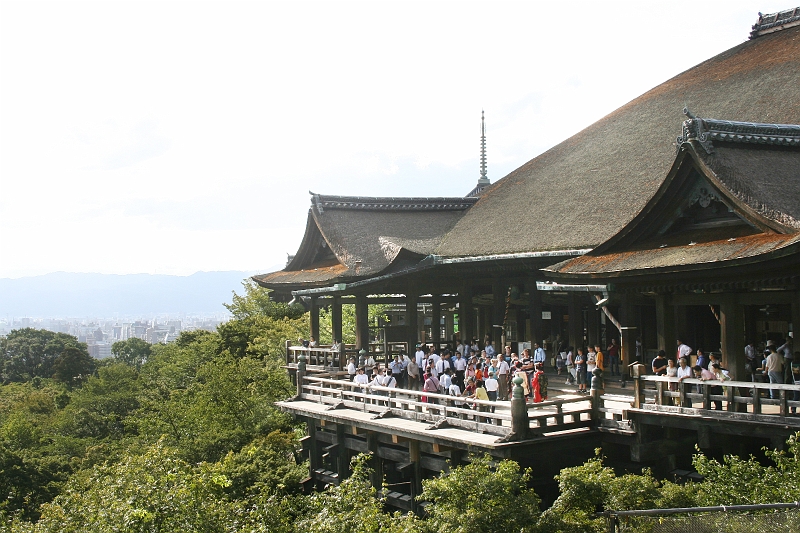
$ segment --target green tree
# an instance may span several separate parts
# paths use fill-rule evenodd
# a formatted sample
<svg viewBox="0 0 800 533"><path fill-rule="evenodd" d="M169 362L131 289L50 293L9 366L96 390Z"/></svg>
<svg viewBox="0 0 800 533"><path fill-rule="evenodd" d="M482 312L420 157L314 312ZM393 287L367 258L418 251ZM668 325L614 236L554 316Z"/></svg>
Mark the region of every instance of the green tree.
<svg viewBox="0 0 800 533"><path fill-rule="evenodd" d="M66 334L30 328L13 330L5 337L0 337L0 370L3 382L14 381L18 382L30 380L36 377L47 378L52 377L54 364L58 356L62 354L67 347L72 347L89 355L85 343L79 343L75 337Z"/></svg>
<svg viewBox="0 0 800 533"><path fill-rule="evenodd" d="M88 379L95 370L97 361L89 355L87 351L73 346L68 346L57 356L53 364L53 378L70 386L75 385L79 385L84 381Z"/></svg>
<svg viewBox="0 0 800 533"><path fill-rule="evenodd" d="M419 499L431 503L426 509L428 517L424 524L427 531L442 533L482 533L486 531L532 531L539 517L539 499L534 490L529 488L530 471L521 471L518 463L507 459L494 464L489 455L482 457L476 457L468 464L457 467L437 478L423 481L423 491Z"/></svg>
<svg viewBox="0 0 800 533"><path fill-rule="evenodd" d="M112 344L111 351L117 361L131 366L139 370L147 360L151 354L151 345L143 340L138 338L131 338L124 341L119 341Z"/></svg>

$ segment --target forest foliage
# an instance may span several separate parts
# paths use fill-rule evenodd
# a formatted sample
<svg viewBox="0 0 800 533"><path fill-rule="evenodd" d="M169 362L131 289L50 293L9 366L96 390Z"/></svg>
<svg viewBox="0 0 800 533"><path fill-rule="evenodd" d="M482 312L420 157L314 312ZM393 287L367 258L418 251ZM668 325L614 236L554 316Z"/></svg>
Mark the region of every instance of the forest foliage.
<svg viewBox="0 0 800 533"><path fill-rule="evenodd" d="M531 472L508 460L498 462L483 456L424 482L420 498L427 502L425 518L387 511L380 491L372 486L367 456L353 458L353 475L336 487L305 495L301 489L308 472L298 449L302 428L273 404L293 393L282 364L284 341L307 335L308 320L299 309L270 301L267 291L246 283L244 295L235 295L228 307L233 317L215 332L183 332L174 344L145 346L133 339L114 344L113 359L97 361L89 357L85 346L69 335L30 329L16 330L0 340L0 531L11 533L109 531L132 532L370 532L467 533L488 531L561 532L604 531L605 521L595 518L596 511L793 501L800 490L800 442L793 436L785 452L768 452L769 465L750 458L727 457L721 462L696 454L693 464L705 481L682 485L655 479L649 472L619 474L604 464L601 455L558 474L559 498L547 509L540 509L540 499L530 487Z"/></svg>

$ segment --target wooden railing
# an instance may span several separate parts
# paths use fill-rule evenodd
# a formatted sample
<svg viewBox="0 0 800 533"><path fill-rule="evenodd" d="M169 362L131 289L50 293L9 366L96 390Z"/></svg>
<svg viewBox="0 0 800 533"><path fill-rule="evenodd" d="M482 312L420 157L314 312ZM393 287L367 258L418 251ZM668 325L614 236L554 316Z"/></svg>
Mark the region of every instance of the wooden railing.
<svg viewBox="0 0 800 533"><path fill-rule="evenodd" d="M359 351L354 344L345 344L342 350L333 350L331 345L321 345L315 348L299 346L292 346L288 340L286 346L286 365L297 365L300 355L306 355L308 365L322 367L339 366L340 355L344 356L342 368L346 366L347 360L351 357L359 358ZM394 355L398 354L401 350L405 351L406 343L370 343L368 352L373 356L377 363L385 366L390 362Z"/></svg>
<svg viewBox="0 0 800 533"><path fill-rule="evenodd" d="M740 416L746 413L752 415L751 419L761 421L790 416L791 410L800 407L800 400L794 400L796 392L800 397L800 385L759 383L760 382L700 380L693 378L687 378L682 381L664 376L640 376L634 383L635 407L672 411L675 407L719 411L736 412ZM714 387L722 387L722 394L711 392ZM770 391L774 391L776 398L770 398ZM796 419L799 426L800 419Z"/></svg>
<svg viewBox="0 0 800 533"><path fill-rule="evenodd" d="M486 401L420 391L357 384L346 380L339 380L303 375L298 398L329 405L335 408L342 407L375 414L377 419L388 415L430 423L434 429L445 425L504 437L510 433L512 425L510 401ZM587 426L592 424L592 400L587 397L577 397L527 404L529 436Z"/></svg>

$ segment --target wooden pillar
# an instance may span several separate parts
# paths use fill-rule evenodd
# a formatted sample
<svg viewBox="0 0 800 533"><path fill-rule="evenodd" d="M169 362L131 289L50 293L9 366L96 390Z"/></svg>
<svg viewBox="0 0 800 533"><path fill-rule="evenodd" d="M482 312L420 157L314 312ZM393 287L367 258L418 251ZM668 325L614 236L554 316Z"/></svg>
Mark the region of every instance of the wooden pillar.
<svg viewBox="0 0 800 533"><path fill-rule="evenodd" d="M312 296L310 300L310 336L314 338L317 342L321 344L319 333L319 305L318 298Z"/></svg>
<svg viewBox="0 0 800 533"><path fill-rule="evenodd" d="M744 314L744 306L739 303L735 293L723 295L720 305L721 344L723 357L723 363L729 370L734 380L745 381L747 377L744 370L745 362L744 349L745 345Z"/></svg>
<svg viewBox="0 0 800 533"><path fill-rule="evenodd" d="M341 424L336 424L337 466L338 479L339 483L349 476L350 455L346 447L345 438L345 425Z"/></svg>
<svg viewBox="0 0 800 533"><path fill-rule="evenodd" d="M441 335L441 303L439 295L435 294L432 294L432 308L431 331L431 338L434 345L438 347L442 340Z"/></svg>
<svg viewBox="0 0 800 533"><path fill-rule="evenodd" d="M569 293L568 312L569 319L568 326L568 345L576 348L583 345L583 317L582 308L583 294L576 292Z"/></svg>
<svg viewBox="0 0 800 533"><path fill-rule="evenodd" d="M631 304L629 295L623 294L621 297L620 314L619 319L621 325L624 328L620 333L619 343L622 349L620 360L621 368L623 375L627 375L627 365L635 362L636 352L635 342L637 337L641 334L636 325L635 307Z"/></svg>
<svg viewBox="0 0 800 533"><path fill-rule="evenodd" d="M421 463L420 442L416 440L409 440L409 452L410 462L412 463L411 480L411 488L412 510L416 513L419 511L417 497L422 491L422 470Z"/></svg>
<svg viewBox="0 0 800 533"><path fill-rule="evenodd" d="M531 329L529 342L536 342L541 344L544 337L544 326L542 318L542 297L541 292L536 289L536 280L531 278L526 282L526 286L529 296L529 305L530 327Z"/></svg>
<svg viewBox="0 0 800 533"><path fill-rule="evenodd" d="M502 349L502 337L504 333L504 328L497 328L493 326L497 325L504 326L505 318L506 300L508 293L508 286L502 279L494 279L492 285L493 302L492 309L491 322L489 326L491 329L490 335L498 352Z"/></svg>
<svg viewBox="0 0 800 533"><path fill-rule="evenodd" d="M597 308L596 305L590 305L587 315L587 341L588 345L592 345L599 344L600 338L599 334L600 318L600 314L602 311ZM593 300L591 304L595 304Z"/></svg>
<svg viewBox="0 0 800 533"><path fill-rule="evenodd" d="M380 457L378 453L378 434L375 432L369 431L366 436L367 449L371 456L369 462L369 464L372 470L371 479L372 486L377 490L381 490L383 482L383 458Z"/></svg>
<svg viewBox="0 0 800 533"><path fill-rule="evenodd" d="M408 352L413 355L416 343L420 341L417 308L418 296L416 286L415 288L412 284L407 291L406 296L406 316L407 334Z"/></svg>
<svg viewBox="0 0 800 533"><path fill-rule="evenodd" d="M472 299L472 288L470 284L464 282L459 293L458 313L459 315L459 331L462 342L466 342L475 336L475 328L474 311Z"/></svg>
<svg viewBox="0 0 800 533"><path fill-rule="evenodd" d="M667 357L673 357L676 351L675 315L674 309L671 303L671 299L670 295L662 294L656 295L656 314L658 350L665 350Z"/></svg>
<svg viewBox="0 0 800 533"><path fill-rule="evenodd" d="M307 434L309 438L304 446L308 451L310 472L312 477L314 476L314 471L321 466L321 459L319 453L319 449L316 432L316 420L312 418L306 418Z"/></svg>
<svg viewBox="0 0 800 533"><path fill-rule="evenodd" d="M800 341L798 341L798 331L800 331L800 289L792 294L791 307L791 320L793 340L792 341L792 348L795 352L800 350Z"/></svg>
<svg viewBox="0 0 800 533"><path fill-rule="evenodd" d="M370 334L369 336L368 304L366 295L357 295L355 303L356 337L356 350L366 349L369 352L369 346Z"/></svg>
<svg viewBox="0 0 800 533"><path fill-rule="evenodd" d="M340 344L340 352L338 358L338 365L340 370L344 369L346 365L344 354L344 341L342 335L342 302L340 296L334 296L331 306L332 335L334 340Z"/></svg>

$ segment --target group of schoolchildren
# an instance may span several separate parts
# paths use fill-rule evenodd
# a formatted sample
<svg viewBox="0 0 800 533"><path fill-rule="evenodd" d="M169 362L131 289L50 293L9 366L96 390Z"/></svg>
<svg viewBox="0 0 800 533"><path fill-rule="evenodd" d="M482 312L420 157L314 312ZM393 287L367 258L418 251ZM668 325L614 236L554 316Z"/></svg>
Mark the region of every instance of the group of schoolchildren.
<svg viewBox="0 0 800 533"><path fill-rule="evenodd" d="M449 347L442 350L419 344L413 357L401 352L386 368L382 368L370 354L365 354L358 366L352 357L346 367L350 378L363 386L400 387L432 394L453 396L464 400L461 406L469 407L468 399L489 401L508 400L516 377L522 377L522 387L526 401L540 402L546 400L548 380L544 372L544 353L541 349L540 360L531 357L529 349L524 350L521 359L507 346L502 354L496 353L490 340L478 354L477 340L471 344L458 342L455 350L451 351ZM435 396L422 396L429 403L438 403Z"/></svg>

